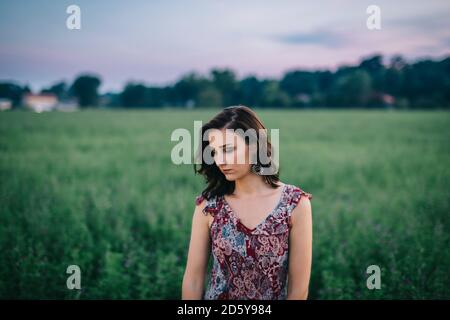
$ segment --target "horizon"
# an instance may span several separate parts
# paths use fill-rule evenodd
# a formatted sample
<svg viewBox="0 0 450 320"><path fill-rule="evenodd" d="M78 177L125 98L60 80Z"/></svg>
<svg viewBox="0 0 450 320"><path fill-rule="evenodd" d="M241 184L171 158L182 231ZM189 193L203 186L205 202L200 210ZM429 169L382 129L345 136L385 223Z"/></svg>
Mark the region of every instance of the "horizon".
<svg viewBox="0 0 450 320"><path fill-rule="evenodd" d="M29 87L32 94L40 94L41 90L45 89L54 84L65 81L65 82L69 87L77 77L84 75L91 75L98 76L102 81L99 91L99 95L114 94L119 94L123 91L127 84L141 84L147 87L165 87L174 85L180 78L187 74L182 74L177 78L171 81L164 83L151 84L137 79L130 81L125 81L122 87L114 90L102 90L102 86L104 79L99 73L87 71L86 72L76 73L73 79L68 79L56 80L48 84L36 89L36 88L28 83L22 83L14 79L0 79L0 82L8 82L17 84L23 87ZM301 70L302 71L309 71L313 72L318 71L327 71L336 72L339 68L349 66L356 66L365 58L373 57L379 53L373 53L375 54L364 56L353 64L342 64L333 68L325 69L326 68L318 69L296 68L285 70L285 72ZM441 57L419 57L414 60L406 60L407 64L411 64L426 60L431 61L440 61L450 57L450 55L444 55ZM389 57L381 54L383 58L383 63L387 65L386 61L396 56L394 55ZM273 77L256 77L260 80L272 79L275 78L279 80L282 76L282 73L279 78ZM255 73L250 73L241 77L237 77L238 81L248 76L256 76ZM191 70L199 75L208 76L209 73L205 74L196 72L195 70ZM212 66L211 70L215 68ZM236 70L230 69L234 71Z"/></svg>

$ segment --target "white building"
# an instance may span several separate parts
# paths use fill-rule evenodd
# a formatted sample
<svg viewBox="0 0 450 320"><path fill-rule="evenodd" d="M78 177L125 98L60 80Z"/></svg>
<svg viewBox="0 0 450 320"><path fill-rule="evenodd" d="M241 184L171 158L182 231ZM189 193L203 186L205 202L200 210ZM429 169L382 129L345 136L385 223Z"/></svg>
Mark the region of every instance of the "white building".
<svg viewBox="0 0 450 320"><path fill-rule="evenodd" d="M4 98L0 98L0 111L8 110L12 108L12 100L10 99Z"/></svg>
<svg viewBox="0 0 450 320"><path fill-rule="evenodd" d="M53 94L26 94L23 99L23 104L29 108L37 112L50 111L54 109L55 109L58 104L58 98Z"/></svg>

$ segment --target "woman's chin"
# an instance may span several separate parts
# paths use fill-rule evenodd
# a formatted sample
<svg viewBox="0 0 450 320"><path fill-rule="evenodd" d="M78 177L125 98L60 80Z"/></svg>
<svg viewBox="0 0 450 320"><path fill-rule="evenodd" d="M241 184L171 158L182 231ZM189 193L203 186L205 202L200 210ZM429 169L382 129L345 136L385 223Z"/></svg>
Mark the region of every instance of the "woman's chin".
<svg viewBox="0 0 450 320"><path fill-rule="evenodd" d="M236 178L235 174L231 173L229 174L225 174L225 176L226 180L231 181L235 181L236 179Z"/></svg>

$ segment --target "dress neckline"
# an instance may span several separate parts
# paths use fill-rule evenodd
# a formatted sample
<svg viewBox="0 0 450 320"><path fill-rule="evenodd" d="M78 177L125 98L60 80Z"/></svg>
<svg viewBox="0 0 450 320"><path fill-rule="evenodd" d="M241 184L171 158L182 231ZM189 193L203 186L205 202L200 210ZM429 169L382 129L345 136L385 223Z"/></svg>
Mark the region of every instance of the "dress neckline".
<svg viewBox="0 0 450 320"><path fill-rule="evenodd" d="M286 192L287 185L286 183L281 186L281 193L279 197L279 199L276 205L266 216L262 221L253 228L250 228L246 226L242 223L240 219L235 212L231 207L225 198L225 195L222 195L223 204L227 211L234 221L236 225L241 225L245 229L250 232L253 232L258 229L268 221L270 217L274 216L273 215L284 201L284 199Z"/></svg>

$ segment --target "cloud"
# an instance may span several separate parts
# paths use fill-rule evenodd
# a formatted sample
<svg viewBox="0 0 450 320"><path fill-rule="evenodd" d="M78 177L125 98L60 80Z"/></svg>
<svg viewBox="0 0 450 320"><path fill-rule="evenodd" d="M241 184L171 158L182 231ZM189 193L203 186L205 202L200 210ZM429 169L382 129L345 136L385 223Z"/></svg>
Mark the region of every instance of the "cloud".
<svg viewBox="0 0 450 320"><path fill-rule="evenodd" d="M450 11L449 9L445 12L436 13L430 14L418 15L413 17L409 16L386 19L384 23L385 23L387 27L405 28L409 30L413 29L416 31L430 32L437 31L441 29L446 29L450 28L450 21L448 18Z"/></svg>
<svg viewBox="0 0 450 320"><path fill-rule="evenodd" d="M399 17L391 19L386 19L385 24L387 30L396 30L398 39L402 39L407 38L414 42L409 47L404 49L410 53L416 55L428 56L431 55L441 55L446 52L447 54L450 49L450 21L447 16L450 12L448 9L444 9L442 12L430 14L424 14L411 17Z"/></svg>
<svg viewBox="0 0 450 320"><path fill-rule="evenodd" d="M288 44L301 45L314 45L329 48L334 48L341 47L348 44L347 38L342 34L331 31L323 30L316 30L308 32L299 32L281 35L272 36L272 39L275 39L277 41Z"/></svg>

